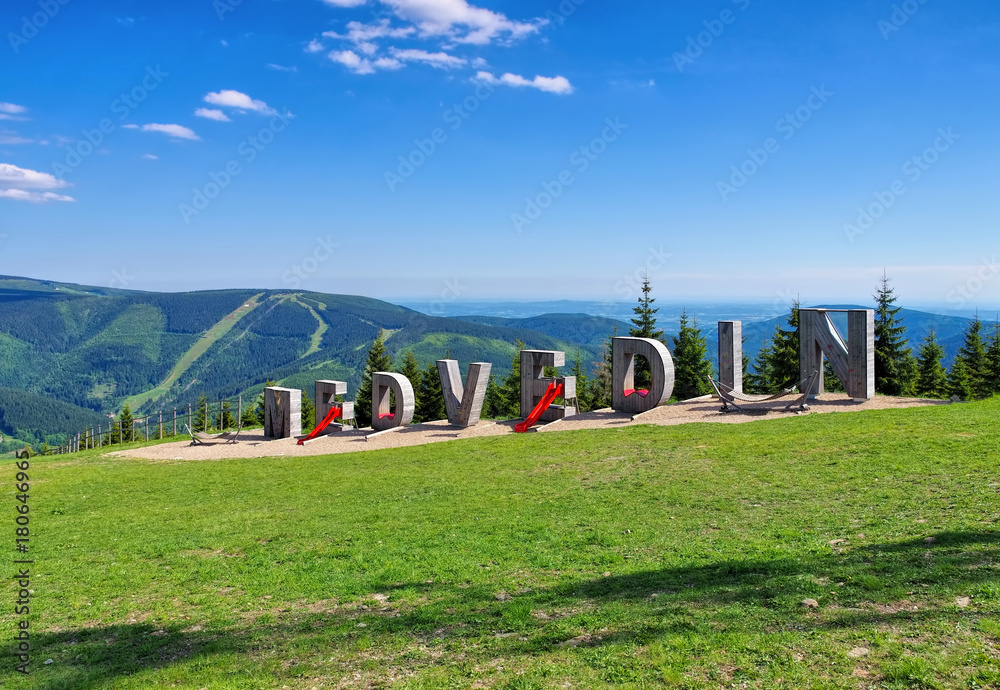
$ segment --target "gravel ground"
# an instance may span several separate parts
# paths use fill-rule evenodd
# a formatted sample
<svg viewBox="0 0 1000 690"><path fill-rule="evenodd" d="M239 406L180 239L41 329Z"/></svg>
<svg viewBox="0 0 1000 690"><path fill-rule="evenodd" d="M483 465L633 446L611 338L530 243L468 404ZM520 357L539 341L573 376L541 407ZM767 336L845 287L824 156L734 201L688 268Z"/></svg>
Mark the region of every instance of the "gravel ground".
<svg viewBox="0 0 1000 690"><path fill-rule="evenodd" d="M168 443L144 448L113 452L107 455L160 460L214 460L232 458L251 458L324 455L418 445L460 439L511 434L516 422L483 422L478 426L466 429L453 428L446 420L416 425L390 432L371 436L371 430L348 430L321 437L302 446L297 445L295 439L265 440L262 430L244 432L236 444L217 443L210 445L191 446L189 442ZM664 426L698 422L721 423L739 423L818 413L845 412L913 407L948 403L943 401L909 398L878 397L858 404L843 394L825 394L811 402L809 412L721 413L719 400L695 400L664 406L636 417L608 409L586 413L535 428L532 433L540 432L551 433L584 429L616 428L642 424L660 425Z"/></svg>

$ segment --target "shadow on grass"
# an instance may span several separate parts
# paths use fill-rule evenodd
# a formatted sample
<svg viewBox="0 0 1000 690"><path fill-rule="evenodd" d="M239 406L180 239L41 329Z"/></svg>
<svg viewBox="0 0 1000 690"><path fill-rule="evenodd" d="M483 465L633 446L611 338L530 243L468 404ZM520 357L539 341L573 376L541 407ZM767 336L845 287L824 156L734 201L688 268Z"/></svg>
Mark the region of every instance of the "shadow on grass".
<svg viewBox="0 0 1000 690"><path fill-rule="evenodd" d="M938 532L930 544L923 539L843 548L810 558L728 561L573 581L507 596L481 585L395 583L375 590L390 595L390 604L381 610L360 611L358 606L342 606L332 611L280 615L273 623L212 630L180 626L155 627L144 623L101 626L36 635L33 641L42 654L62 658L57 666L36 669L35 688L96 688L115 678L223 654L260 660L267 657L287 666L293 656L334 649L349 651L362 642L367 650L391 647L390 640L430 645L440 642L476 648L482 658L530 656L545 653L584 632L607 629L587 645L640 645L665 636L714 632L712 617L725 607L740 606L741 617L725 616L723 628L744 633L807 632L851 628L865 631L879 626L935 624L955 626L981 614L943 602L958 591L975 597L976 606L995 602L999 595L1000 532ZM424 596L429 603L415 608L391 605L392 594L402 590ZM819 611L801 606L804 597L818 600ZM604 616L601 607L620 606L616 616ZM343 670L333 664L325 672L340 676ZM623 620L620 609L622 604L631 607ZM313 666L301 672L317 673ZM435 663L414 661L417 666Z"/></svg>

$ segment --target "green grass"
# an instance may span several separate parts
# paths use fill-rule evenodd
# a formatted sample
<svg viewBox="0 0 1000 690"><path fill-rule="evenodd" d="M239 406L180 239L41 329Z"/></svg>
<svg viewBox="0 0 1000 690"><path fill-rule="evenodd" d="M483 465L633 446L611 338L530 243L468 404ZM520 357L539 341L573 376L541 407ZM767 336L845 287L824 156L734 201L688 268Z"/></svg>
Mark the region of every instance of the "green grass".
<svg viewBox="0 0 1000 690"><path fill-rule="evenodd" d="M221 338L225 335L245 316L258 307L262 293L250 298L242 305L210 328L204 336L199 338L189 350L180 358L167 377L156 387L137 395L130 397L124 402L134 410L167 394L175 382L203 355Z"/></svg>
<svg viewBox="0 0 1000 690"><path fill-rule="evenodd" d="M17 678L7 655L0 681L13 688L240 688L273 687L537 688L652 687L719 688L996 688L1000 682L1000 548L997 456L1000 445L1000 398L983 403L905 410L803 416L737 425L691 425L501 437L327 457L175 462L110 459L92 453L32 461L32 505L34 676ZM12 616L6 604L0 636L11 640ZM807 597L819 602L816 610L800 605Z"/></svg>

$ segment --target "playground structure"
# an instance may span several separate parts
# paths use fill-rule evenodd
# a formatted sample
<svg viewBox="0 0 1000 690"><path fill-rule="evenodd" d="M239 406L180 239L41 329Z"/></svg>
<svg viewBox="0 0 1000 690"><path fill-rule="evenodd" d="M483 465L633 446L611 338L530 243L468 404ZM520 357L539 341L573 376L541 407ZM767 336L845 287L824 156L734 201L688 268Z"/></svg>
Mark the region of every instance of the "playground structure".
<svg viewBox="0 0 1000 690"><path fill-rule="evenodd" d="M545 377L544 372L546 367L565 367L565 353L561 351L522 350L520 354L520 368L521 398L520 407L521 417L526 421L531 420L531 424L518 431L523 432L539 421L553 422L575 415L578 411L575 406L551 404L558 397L562 397L565 402L576 401L576 377ZM552 392L558 388L558 393Z"/></svg>
<svg viewBox="0 0 1000 690"><path fill-rule="evenodd" d="M612 408L617 412L636 414L649 411L666 403L671 397L675 381L673 360L665 345L661 342L653 339L629 337L615 337L612 342ZM650 389L637 390L635 380L636 357L643 357L649 365L651 376Z"/></svg>
<svg viewBox="0 0 1000 690"><path fill-rule="evenodd" d="M441 381L447 417L452 425L464 428L479 425L492 365L488 363L470 363L465 385L463 386L458 362L454 360L437 360L436 364Z"/></svg>
<svg viewBox="0 0 1000 690"><path fill-rule="evenodd" d="M874 310L868 309L839 310L834 309L799 309L800 360L800 376L804 381L813 371L817 372L808 392L810 397L814 397L824 391L824 357L829 361L835 374L848 394L858 403L875 397L875 354L874 341L875 321ZM848 332L846 341L842 336L828 315L832 312L847 313Z"/></svg>

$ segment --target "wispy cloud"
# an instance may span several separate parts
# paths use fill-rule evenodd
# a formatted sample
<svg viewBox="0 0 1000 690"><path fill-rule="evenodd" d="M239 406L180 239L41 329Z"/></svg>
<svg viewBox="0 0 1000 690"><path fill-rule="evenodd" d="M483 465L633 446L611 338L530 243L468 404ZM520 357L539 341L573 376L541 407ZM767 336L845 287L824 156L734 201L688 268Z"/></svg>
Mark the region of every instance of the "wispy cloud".
<svg viewBox="0 0 1000 690"><path fill-rule="evenodd" d="M14 145L35 143L35 140L22 137L17 135L17 133L9 130L0 130L0 145Z"/></svg>
<svg viewBox="0 0 1000 690"><path fill-rule="evenodd" d="M154 161L159 160L159 157L153 154L147 154L142 154L142 158L146 160L150 160Z"/></svg>
<svg viewBox="0 0 1000 690"><path fill-rule="evenodd" d="M267 63L266 67L274 71L294 73L298 72L298 68L295 66L285 66L277 64L271 63Z"/></svg>
<svg viewBox="0 0 1000 690"><path fill-rule="evenodd" d="M21 121L29 119L22 114L28 112L26 107L10 103L0 102L0 120L16 120Z"/></svg>
<svg viewBox="0 0 1000 690"><path fill-rule="evenodd" d="M230 118L221 110L217 109L199 108L194 111L195 116L223 122L231 122Z"/></svg>
<svg viewBox="0 0 1000 690"><path fill-rule="evenodd" d="M443 52L432 53L418 49L404 49L402 50L393 48L391 51L393 57L399 60L407 62L422 62L441 69L450 69L464 66L467 64L467 60L453 56Z"/></svg>
<svg viewBox="0 0 1000 690"><path fill-rule="evenodd" d="M20 201L27 201L33 203L43 203L55 201L69 202L76 201L71 197L55 193L47 190L60 189L66 187L68 183L49 174L19 167L11 164L0 163L0 197Z"/></svg>
<svg viewBox="0 0 1000 690"><path fill-rule="evenodd" d="M127 129L134 129L149 132L163 133L174 139L187 140L192 140L196 141L200 139L195 132L188 128L177 124L163 124L151 123L139 126L141 125L129 124L123 126Z"/></svg>
<svg viewBox="0 0 1000 690"><path fill-rule="evenodd" d="M479 71L476 76L477 80L492 84L500 84L515 87L526 87L533 88L543 91L560 95L567 95L573 92L573 88L569 80L562 76L550 77L535 76L531 81L522 76L510 73L505 73L499 78L489 72Z"/></svg>

